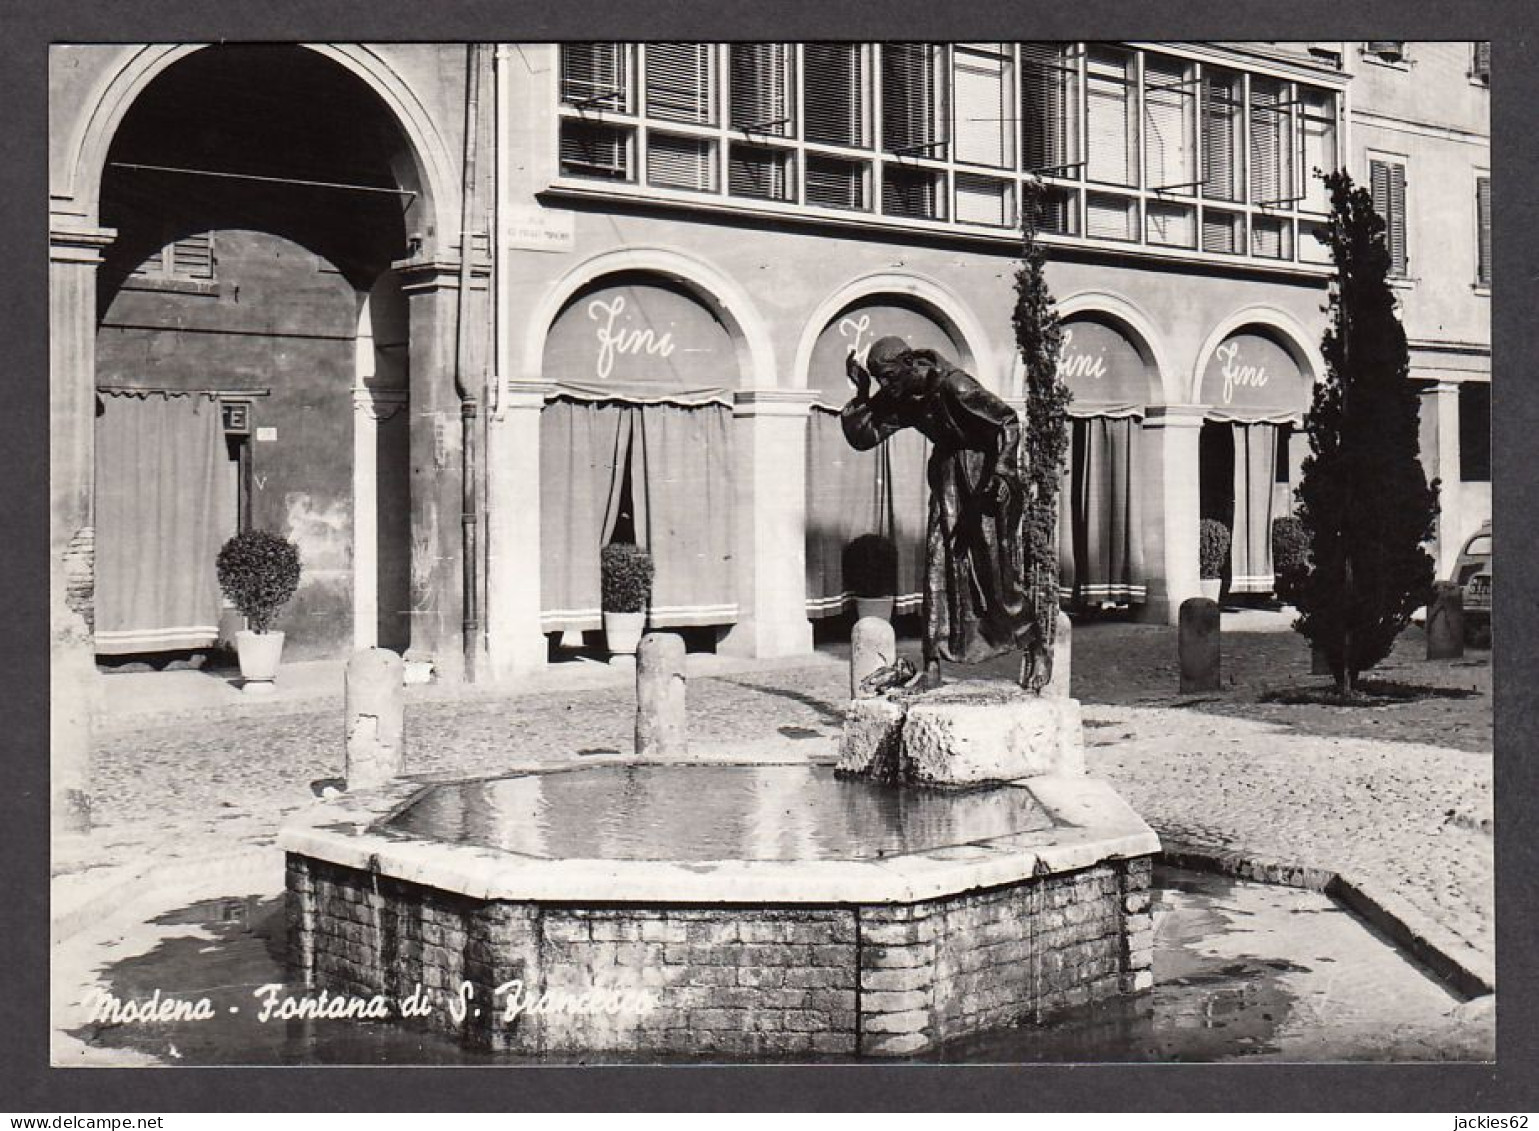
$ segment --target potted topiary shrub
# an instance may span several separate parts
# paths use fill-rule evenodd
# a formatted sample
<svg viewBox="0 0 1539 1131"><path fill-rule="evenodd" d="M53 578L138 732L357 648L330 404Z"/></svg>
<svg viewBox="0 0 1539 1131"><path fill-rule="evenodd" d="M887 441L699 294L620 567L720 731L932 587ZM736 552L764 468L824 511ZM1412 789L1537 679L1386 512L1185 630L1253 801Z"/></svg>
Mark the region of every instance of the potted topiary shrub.
<svg viewBox="0 0 1539 1131"><path fill-rule="evenodd" d="M617 655L635 655L645 622L654 574L653 560L646 550L629 543L611 543L603 548L601 555L601 596L606 643L610 652Z"/></svg>
<svg viewBox="0 0 1539 1131"><path fill-rule="evenodd" d="M1299 589L1307 574L1309 566L1308 534L1301 521L1292 515L1274 518L1271 533L1271 545L1275 580L1274 589L1279 600L1295 605Z"/></svg>
<svg viewBox="0 0 1539 1131"><path fill-rule="evenodd" d="M855 598L858 618L872 616L890 620L893 614L897 584L897 553L895 545L889 538L873 533L866 533L846 545L843 557L843 574L846 586Z"/></svg>
<svg viewBox="0 0 1539 1131"><path fill-rule="evenodd" d="M1201 520L1199 555L1201 595L1216 602L1221 596L1223 571L1230 557L1231 532L1228 526L1220 520L1210 518Z"/></svg>
<svg viewBox="0 0 1539 1131"><path fill-rule="evenodd" d="M237 534L226 542L217 555L216 568L220 588L246 620L249 627L234 634L245 692L256 694L272 692L286 634L271 629L276 615L295 593L302 572L298 550L290 540L269 531L251 530Z"/></svg>

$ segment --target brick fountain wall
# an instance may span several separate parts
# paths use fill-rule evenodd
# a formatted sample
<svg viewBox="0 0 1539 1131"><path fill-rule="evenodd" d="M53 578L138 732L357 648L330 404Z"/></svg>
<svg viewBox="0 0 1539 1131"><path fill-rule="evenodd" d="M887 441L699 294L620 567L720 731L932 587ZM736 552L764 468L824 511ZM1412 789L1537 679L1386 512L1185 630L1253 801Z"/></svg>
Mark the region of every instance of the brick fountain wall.
<svg viewBox="0 0 1539 1131"><path fill-rule="evenodd" d="M1050 1015L1061 1009L1152 986L1151 858L1132 858L919 903L828 906L593 906L480 900L290 853L287 872L291 955L314 990L390 1002L426 1001L420 1021L479 1047L534 1054L592 1051L733 1057L898 1056L920 1053L951 1038Z"/></svg>

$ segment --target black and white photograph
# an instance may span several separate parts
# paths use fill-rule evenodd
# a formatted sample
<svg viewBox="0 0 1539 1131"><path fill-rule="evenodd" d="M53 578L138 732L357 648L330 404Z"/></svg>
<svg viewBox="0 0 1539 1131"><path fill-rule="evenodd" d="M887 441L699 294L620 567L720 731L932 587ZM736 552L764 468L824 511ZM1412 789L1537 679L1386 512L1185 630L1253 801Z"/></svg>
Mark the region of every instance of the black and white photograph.
<svg viewBox="0 0 1539 1131"><path fill-rule="evenodd" d="M1493 720L1494 625L1492 43L1489 39L1317 40L1287 39L907 41L880 19L841 39L53 42L48 48L48 1063L52 1068L1480 1064L1497 1061Z"/></svg>

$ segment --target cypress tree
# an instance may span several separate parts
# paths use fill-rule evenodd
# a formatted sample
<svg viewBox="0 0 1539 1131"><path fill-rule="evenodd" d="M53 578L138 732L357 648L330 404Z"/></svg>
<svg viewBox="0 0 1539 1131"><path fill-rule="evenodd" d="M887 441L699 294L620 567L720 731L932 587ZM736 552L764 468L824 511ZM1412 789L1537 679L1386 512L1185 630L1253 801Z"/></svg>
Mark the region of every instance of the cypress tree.
<svg viewBox="0 0 1539 1131"><path fill-rule="evenodd" d="M1033 644L1022 683L1040 693L1051 673L1051 661L1059 603L1059 577L1057 548L1058 498L1068 439L1066 410L1071 396L1057 373L1062 335L1056 305L1044 276L1045 254L1037 238L1043 206L1043 185L1035 179L1026 182L1023 194L1023 242L1015 279L1016 300L1012 320L1026 380L1026 412L1024 446L1026 454L1026 496L1023 509L1023 548L1026 569L1025 590L1034 625Z"/></svg>
<svg viewBox="0 0 1539 1131"><path fill-rule="evenodd" d="M1430 537L1437 508L1437 485L1428 483L1418 457L1418 394L1408 378L1408 347L1388 279L1390 260L1383 219L1374 211L1369 192L1355 186L1344 170L1324 176L1333 205L1326 241L1332 250L1335 267L1328 309L1330 321L1321 345L1327 374L1316 386L1306 423L1310 452L1303 463L1297 513L1307 532L1312 560L1295 596L1300 615L1294 627L1326 656L1339 693L1355 695L1358 674L1385 659L1415 609L1429 599L1435 565L1421 544Z"/></svg>

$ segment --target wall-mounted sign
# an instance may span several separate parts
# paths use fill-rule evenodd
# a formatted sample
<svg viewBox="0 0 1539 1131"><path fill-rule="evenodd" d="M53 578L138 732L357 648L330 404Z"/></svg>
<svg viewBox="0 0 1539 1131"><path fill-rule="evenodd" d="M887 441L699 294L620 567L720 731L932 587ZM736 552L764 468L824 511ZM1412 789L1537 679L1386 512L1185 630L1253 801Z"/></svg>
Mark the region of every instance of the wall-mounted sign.
<svg viewBox="0 0 1539 1131"><path fill-rule="evenodd" d="M1058 372L1073 394L1077 407L1084 408L1095 404L1143 406L1155 398L1156 383L1148 365L1130 340L1123 334L1106 323L1083 317L1068 319L1063 325Z"/></svg>
<svg viewBox="0 0 1539 1131"><path fill-rule="evenodd" d="M693 296L666 284L636 283L595 288L581 293L559 314L546 339L543 368L546 379L578 386L641 384L667 390L734 387L738 382L738 362L733 343L725 327Z"/></svg>
<svg viewBox="0 0 1539 1131"><path fill-rule="evenodd" d="M880 298L861 301L838 315L823 329L813 349L808 384L831 403L844 403L854 392L845 375L845 360L851 349L859 353L881 337L894 336L903 339L911 348L935 350L955 365L965 368L967 362L960 344L931 316L898 300Z"/></svg>
<svg viewBox="0 0 1539 1131"><path fill-rule="evenodd" d="M575 216L571 211L531 206L510 206L506 220L508 248L561 253L572 251L575 243Z"/></svg>
<svg viewBox="0 0 1539 1131"><path fill-rule="evenodd" d="M1272 339L1256 332L1239 332L1228 337L1216 348L1204 371L1200 401L1211 406L1216 414L1236 419L1258 419L1304 413L1309 408L1310 383L1290 354Z"/></svg>

